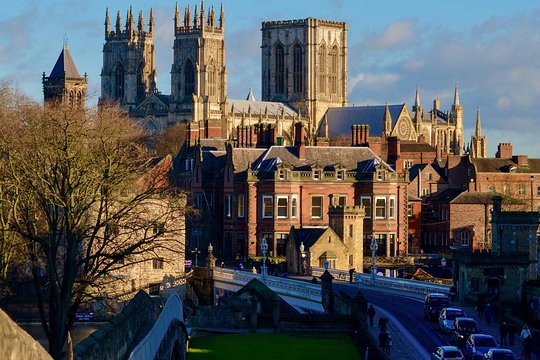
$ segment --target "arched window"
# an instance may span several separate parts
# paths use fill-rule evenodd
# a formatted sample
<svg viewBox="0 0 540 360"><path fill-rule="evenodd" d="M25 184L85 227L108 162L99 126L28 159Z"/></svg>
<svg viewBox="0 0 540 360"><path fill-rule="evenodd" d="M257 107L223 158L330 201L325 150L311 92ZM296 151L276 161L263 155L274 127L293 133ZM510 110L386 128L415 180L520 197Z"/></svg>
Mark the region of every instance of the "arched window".
<svg viewBox="0 0 540 360"><path fill-rule="evenodd" d="M280 45L276 45L275 50L275 90L276 94L284 94L285 86L285 73L284 52L284 48Z"/></svg>
<svg viewBox="0 0 540 360"><path fill-rule="evenodd" d="M185 64L184 69L184 97L191 97L191 96L195 91L195 71L192 63L189 59Z"/></svg>
<svg viewBox="0 0 540 360"><path fill-rule="evenodd" d="M75 95L73 90L72 89L69 93L69 98L68 102L70 106L73 106L74 104L75 99Z"/></svg>
<svg viewBox="0 0 540 360"><path fill-rule="evenodd" d="M302 48L298 43L293 46L293 93L301 93L303 90L303 59Z"/></svg>
<svg viewBox="0 0 540 360"><path fill-rule="evenodd" d="M137 88L136 86L137 92L137 102L141 102L146 97L146 93L144 77L143 73L144 65L145 64L141 63L138 68L137 73L137 79L136 77L137 83Z"/></svg>
<svg viewBox="0 0 540 360"><path fill-rule="evenodd" d="M209 94L210 96L214 96L216 93L216 74L214 66L210 66L208 69L208 88Z"/></svg>
<svg viewBox="0 0 540 360"><path fill-rule="evenodd" d="M326 92L326 48L324 44L319 48L319 70L318 68L319 74L319 92L323 94L327 93Z"/></svg>
<svg viewBox="0 0 540 360"><path fill-rule="evenodd" d="M83 108L82 93L79 91L76 96L77 96L77 100L76 101L77 107L78 109L82 109Z"/></svg>
<svg viewBox="0 0 540 360"><path fill-rule="evenodd" d="M124 96L125 81L124 70L123 66L119 63L116 68L115 73L115 91L114 98L117 100L123 100Z"/></svg>
<svg viewBox="0 0 540 360"><path fill-rule="evenodd" d="M338 64L338 51L337 46L334 46L331 51L330 56L330 62L331 60L330 69L330 74L329 78L330 82L330 90L331 94L337 94L337 86Z"/></svg>

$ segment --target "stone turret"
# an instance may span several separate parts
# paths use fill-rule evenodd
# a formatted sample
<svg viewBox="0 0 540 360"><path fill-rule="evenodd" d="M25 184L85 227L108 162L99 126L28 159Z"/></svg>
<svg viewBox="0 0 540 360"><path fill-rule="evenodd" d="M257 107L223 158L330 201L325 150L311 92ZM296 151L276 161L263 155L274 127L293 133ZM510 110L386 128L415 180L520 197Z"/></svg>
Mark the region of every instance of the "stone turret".
<svg viewBox="0 0 540 360"><path fill-rule="evenodd" d="M487 144L486 137L482 135L481 127L480 114L480 110L478 106L477 111L476 128L475 133L472 137L471 142L471 156L475 158L487 158L486 149Z"/></svg>

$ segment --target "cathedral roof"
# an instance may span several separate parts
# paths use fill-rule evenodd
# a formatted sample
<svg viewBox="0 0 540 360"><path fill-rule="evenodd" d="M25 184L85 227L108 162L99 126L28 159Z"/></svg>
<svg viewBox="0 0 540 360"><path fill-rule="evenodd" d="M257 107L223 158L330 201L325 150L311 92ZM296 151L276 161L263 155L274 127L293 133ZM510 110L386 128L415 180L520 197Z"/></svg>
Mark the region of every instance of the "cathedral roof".
<svg viewBox="0 0 540 360"><path fill-rule="evenodd" d="M282 112L285 117L297 117L298 115L297 111L287 103L281 102L259 101L254 100L254 96L251 100L248 94L248 99L244 100L232 99L228 101L228 112L232 112L233 108L235 113L248 113L249 110L253 114L263 114L263 116L267 110L269 116L281 116Z"/></svg>
<svg viewBox="0 0 540 360"><path fill-rule="evenodd" d="M49 77L54 78L63 78L64 76L67 78L81 78L74 61L66 45L64 46L49 76Z"/></svg>
<svg viewBox="0 0 540 360"><path fill-rule="evenodd" d="M326 118L328 125L328 138L335 139L342 137L351 137L351 125L361 125L365 124L370 126L370 136L377 136L382 134L382 125L385 114L386 105L378 105L374 106L354 106L329 108L326 114ZM393 124L397 120L402 111L404 104L388 105ZM320 125L318 131L318 136L324 136L325 132L325 125L323 120Z"/></svg>

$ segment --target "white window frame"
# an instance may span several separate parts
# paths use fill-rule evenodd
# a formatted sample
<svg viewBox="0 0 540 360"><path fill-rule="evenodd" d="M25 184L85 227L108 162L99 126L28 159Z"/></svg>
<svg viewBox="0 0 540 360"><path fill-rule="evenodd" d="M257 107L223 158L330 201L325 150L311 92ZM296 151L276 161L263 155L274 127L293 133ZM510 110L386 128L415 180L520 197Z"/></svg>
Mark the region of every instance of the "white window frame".
<svg viewBox="0 0 540 360"><path fill-rule="evenodd" d="M428 188L422 188L422 196L429 196L430 194L430 189Z"/></svg>
<svg viewBox="0 0 540 360"><path fill-rule="evenodd" d="M344 171L342 170L338 170L336 175L336 179L339 181L342 181L344 178Z"/></svg>
<svg viewBox="0 0 540 360"><path fill-rule="evenodd" d="M346 206L347 202L347 195L336 194L332 194L332 205L335 206ZM343 197L344 201L343 199L343 205L340 204L340 201Z"/></svg>
<svg viewBox="0 0 540 360"><path fill-rule="evenodd" d="M244 218L245 214L245 198L244 194L238 194L237 199L237 217L240 218Z"/></svg>
<svg viewBox="0 0 540 360"><path fill-rule="evenodd" d="M283 218L288 218L289 214L289 200L288 196L276 196L276 218L285 219ZM285 200L285 204L284 206L280 206L280 200ZM284 216L279 214L280 213L280 209L282 210L284 209L285 210L285 214Z"/></svg>
<svg viewBox="0 0 540 360"><path fill-rule="evenodd" d="M317 181L319 181L321 178L321 171L319 170L314 170L313 173L313 179Z"/></svg>
<svg viewBox="0 0 540 360"><path fill-rule="evenodd" d="M360 201L361 205L364 206L365 210L365 218L371 219L373 210L372 198L369 196L361 196ZM365 206L364 201L366 201L370 204L369 205L368 207Z"/></svg>
<svg viewBox="0 0 540 360"><path fill-rule="evenodd" d="M396 211L396 201L395 197L390 197L388 203L388 211L389 219L395 219L396 215L395 213Z"/></svg>
<svg viewBox="0 0 540 360"><path fill-rule="evenodd" d="M320 195L312 195L311 198L311 218L320 219L324 218L323 217L324 201L324 196ZM314 208L313 201L315 198L319 198L321 199L320 206L320 216L314 215Z"/></svg>
<svg viewBox="0 0 540 360"><path fill-rule="evenodd" d="M273 196L269 195L263 195L262 198L262 218L264 219L273 218L274 208ZM266 201L269 200L271 205L270 208L271 213L269 214L266 213L267 208L266 207Z"/></svg>
<svg viewBox="0 0 540 360"><path fill-rule="evenodd" d="M467 231L462 231L460 235L461 241L461 246L470 246L470 233Z"/></svg>
<svg viewBox="0 0 540 360"><path fill-rule="evenodd" d="M292 195L291 198L291 218L297 218L298 216L298 195Z"/></svg>
<svg viewBox="0 0 540 360"><path fill-rule="evenodd" d="M413 205L412 203L408 203L407 206L407 215L408 217L412 217L413 215Z"/></svg>
<svg viewBox="0 0 540 360"><path fill-rule="evenodd" d="M284 180L285 178L285 170L283 169L279 169L278 172L278 176L279 180Z"/></svg>
<svg viewBox="0 0 540 360"><path fill-rule="evenodd" d="M386 219L387 213L387 198L385 197L375 197L374 200L374 209L374 218L377 219ZM377 215L377 209L383 209L384 212L382 216ZM381 206L377 206L377 202L380 200L384 200L384 204L381 208Z"/></svg>

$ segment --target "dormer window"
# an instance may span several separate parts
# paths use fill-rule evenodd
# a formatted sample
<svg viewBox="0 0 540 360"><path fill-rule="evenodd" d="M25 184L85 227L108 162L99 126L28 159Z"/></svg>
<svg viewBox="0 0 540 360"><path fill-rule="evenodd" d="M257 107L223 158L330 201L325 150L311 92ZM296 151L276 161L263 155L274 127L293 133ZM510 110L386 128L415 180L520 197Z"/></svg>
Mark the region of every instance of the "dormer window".
<svg viewBox="0 0 540 360"><path fill-rule="evenodd" d="M281 168L278 172L278 176L279 180L284 180L285 178L285 171L282 169Z"/></svg>
<svg viewBox="0 0 540 360"><path fill-rule="evenodd" d="M313 174L313 176L314 180L320 180L321 174L320 170L315 170Z"/></svg>
<svg viewBox="0 0 540 360"><path fill-rule="evenodd" d="M377 179L378 181L382 181L384 178L383 173L381 172L377 172Z"/></svg>
<svg viewBox="0 0 540 360"><path fill-rule="evenodd" d="M344 171L340 170L336 172L338 173L337 174L336 176L337 180L341 180L340 181L344 179Z"/></svg>

